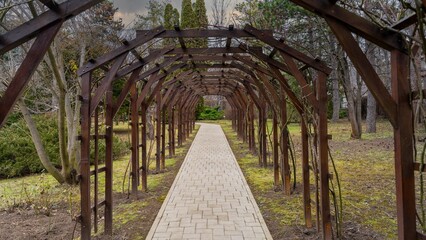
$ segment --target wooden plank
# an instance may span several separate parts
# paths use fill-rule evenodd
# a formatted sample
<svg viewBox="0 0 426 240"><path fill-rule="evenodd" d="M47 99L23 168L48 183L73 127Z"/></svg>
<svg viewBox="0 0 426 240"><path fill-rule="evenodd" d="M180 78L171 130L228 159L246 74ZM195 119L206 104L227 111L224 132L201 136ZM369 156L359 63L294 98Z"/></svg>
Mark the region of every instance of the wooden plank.
<svg viewBox="0 0 426 240"><path fill-rule="evenodd" d="M81 153L80 168L80 196L81 218L81 240L89 240L91 236L91 209L90 190L91 192L90 183L90 130L91 126L90 101L90 92L91 72L82 76L82 94L82 101L80 110L81 112L81 148L80 155Z"/></svg>
<svg viewBox="0 0 426 240"><path fill-rule="evenodd" d="M167 53L173 50L173 48L165 48L164 50L158 51L152 53L146 57L141 60L143 61L139 61L132 64L119 70L116 75L118 75L116 77L117 79L127 75L132 72L162 57Z"/></svg>
<svg viewBox="0 0 426 240"><path fill-rule="evenodd" d="M106 64L111 61L116 59L120 56L127 53L136 48L153 39L161 33L165 31L163 27L160 26L149 31L144 34L137 37L129 42L128 45L121 46L100 57L93 61L88 63L82 67L76 72L80 76L85 73L92 71Z"/></svg>
<svg viewBox="0 0 426 240"><path fill-rule="evenodd" d="M185 49L179 48L175 48L170 51L165 55L184 54L189 54L193 55L204 54L202 55L209 54L224 54L222 53L237 54L235 53L243 54L247 52L238 47L222 48L224 47L208 47L206 48L189 48ZM149 53L153 54L163 50L165 49L154 49ZM251 47L251 49L262 51L262 47Z"/></svg>
<svg viewBox="0 0 426 240"><path fill-rule="evenodd" d="M114 106L113 97L113 92L112 85L111 83L105 95L106 108L105 125L105 136L106 134L105 143L106 147L105 154L105 169L106 167L105 176L105 203L104 222L105 234L111 236L113 232L113 127L114 125L113 120L114 116L113 111Z"/></svg>
<svg viewBox="0 0 426 240"><path fill-rule="evenodd" d="M141 138L141 146L142 144L141 151L142 152L141 157L142 161L141 178L142 191L144 192L148 191L147 177L148 173L147 152L147 118L146 114L147 114L148 107L143 101L140 105L141 111L141 121L142 125Z"/></svg>
<svg viewBox="0 0 426 240"><path fill-rule="evenodd" d="M156 159L156 171L159 172L164 169L165 166L162 166L161 155L161 131L162 126L161 122L162 120L162 116L161 111L162 113L161 105L162 97L160 89L159 91L155 92L152 93L151 96L155 96L156 100L156 116L155 114L156 122L155 138L156 146L156 151L155 155ZM161 83L157 83L156 89L158 86L161 90L162 85Z"/></svg>
<svg viewBox="0 0 426 240"><path fill-rule="evenodd" d="M159 38L180 38L178 37L187 38L245 38L252 37L252 35L240 29L233 29L232 31L228 30L196 29L191 29L187 30L182 30L178 31L174 30L166 30L156 37ZM147 30L137 30L136 32L138 37L147 33ZM271 35L273 31L269 30L261 30L262 33Z"/></svg>
<svg viewBox="0 0 426 240"><path fill-rule="evenodd" d="M230 61L234 60L233 56L231 55L192 55L188 56L184 56L178 61L185 61L183 62L190 61ZM246 55L239 55L239 58L245 59L247 61L251 61L251 57ZM168 59L172 56L166 56L165 59Z"/></svg>
<svg viewBox="0 0 426 240"><path fill-rule="evenodd" d="M128 80L127 80L125 85L124 85L120 94L117 98L117 100L115 101L113 113L113 116L114 118L120 108L124 102L124 101L129 93L132 86L139 78L139 75L142 69L143 68L139 68L132 72L132 73Z"/></svg>
<svg viewBox="0 0 426 240"><path fill-rule="evenodd" d="M288 120L287 109L287 105L285 89L282 85L280 85L281 95L281 105L280 103L281 111L281 146L282 150L281 159L281 170L283 189L284 195L290 196L291 192L291 177L289 159L289 134L287 126Z"/></svg>
<svg viewBox="0 0 426 240"><path fill-rule="evenodd" d="M243 63L243 64L247 65L247 67L255 69L267 75L272 76L272 73L267 69L259 65L260 64L252 60L248 61L244 58L240 58L240 56L238 55L233 55L232 57L237 60Z"/></svg>
<svg viewBox="0 0 426 240"><path fill-rule="evenodd" d="M139 124L139 105L137 105L138 93L136 82L133 82L130 89L131 113L131 151L131 184L132 194L137 197L138 183L138 179L139 171L138 167L139 157L139 147L138 149L139 141L139 128L138 130Z"/></svg>
<svg viewBox="0 0 426 240"><path fill-rule="evenodd" d="M287 81L281 73L276 67L269 64L269 67L277 80L278 80L285 91L288 97L294 106L295 108L299 113L299 114L303 114L304 110L304 106L303 105L300 101L296 95L291 89Z"/></svg>
<svg viewBox="0 0 426 240"><path fill-rule="evenodd" d="M57 2L53 0L38 0L50 9L54 11L57 11L59 6Z"/></svg>
<svg viewBox="0 0 426 240"><path fill-rule="evenodd" d="M280 62L271 58L264 54L260 51L256 51L251 49L246 45L244 44L240 44L239 47L243 49L249 53L253 56L264 62L272 65L287 73L291 74L287 66Z"/></svg>
<svg viewBox="0 0 426 240"><path fill-rule="evenodd" d="M37 38L31 47L27 54L0 100L0 129L5 122L8 115L13 108L13 107L24 91L26 86L32 77L38 66L43 59L45 54L49 47L51 43L54 39L60 28L63 23L58 23L42 32Z"/></svg>
<svg viewBox="0 0 426 240"><path fill-rule="evenodd" d="M414 133L413 120L413 112L411 103L407 97L410 93L409 69L409 57L401 52L395 50L391 52L392 97L397 104L397 121L394 127L394 141L395 163L396 195L397 212L398 234L399 239L416 239L416 205L415 190L414 163L413 151L414 147L413 138Z"/></svg>
<svg viewBox="0 0 426 240"><path fill-rule="evenodd" d="M150 79L146 85L145 84L143 89L139 96L137 104L140 105L144 100L148 93L148 91L155 81L165 78L168 74L166 73L160 74L158 75L158 71L163 67L167 67L167 66L176 61L173 59L168 60L170 61L166 61L161 64L155 68L152 69L144 73L142 76L144 78L151 75L151 76L155 73L157 73L156 76L157 74L156 78L151 78L150 76ZM180 65L176 65L176 70L186 65L184 63ZM148 86L146 89L145 85L146 86Z"/></svg>
<svg viewBox="0 0 426 240"><path fill-rule="evenodd" d="M321 210L319 214L321 215L321 227L323 239L333 239L330 208L329 189L329 179L328 156L327 112L327 87L326 80L327 76L323 73L319 73L316 80L317 88L317 94L318 108L316 112L317 116L318 152L319 161L320 195L320 206Z"/></svg>
<svg viewBox="0 0 426 240"><path fill-rule="evenodd" d="M351 60L358 72L376 100L384 110L393 126L395 127L397 123L396 108L397 107L395 101L392 97L375 70L362 50L359 46L358 42L354 38L348 29L332 19L326 18L328 24L336 36L345 51Z"/></svg>
<svg viewBox="0 0 426 240"><path fill-rule="evenodd" d="M39 36L41 32L44 32L51 27L61 25L62 22L78 14L102 1L103 0L69 0L59 5L57 11L52 11L50 10L43 13L31 20L20 25L12 30L7 32L0 36L0 56L7 52L21 45L31 39Z"/></svg>
<svg viewBox="0 0 426 240"><path fill-rule="evenodd" d="M281 53L281 55L288 68L292 75L297 81L301 90L304 99L305 97L314 108L318 108L318 103L316 99L315 98L314 92L313 90L306 80L303 74L299 70L296 64L292 58L288 55L284 53Z"/></svg>
<svg viewBox="0 0 426 240"><path fill-rule="evenodd" d="M392 28L398 30L402 30L418 22L418 18L416 13L414 13L410 15L393 24L391 27Z"/></svg>
<svg viewBox="0 0 426 240"><path fill-rule="evenodd" d="M127 53L120 55L115 61L113 65L109 71L106 75L101 81L100 84L101 84L95 91L94 95L91 100L90 107L90 113L92 114L100 102L104 94L109 87L115 79L116 78L116 74L127 56Z"/></svg>
<svg viewBox="0 0 426 240"><path fill-rule="evenodd" d="M302 117L301 126L301 131L302 153L302 168L303 188L304 210L305 225L308 229L312 227L312 219L311 204L310 181L310 177L309 168L310 170L309 161L309 146L308 131L306 123L304 119Z"/></svg>
<svg viewBox="0 0 426 240"><path fill-rule="evenodd" d="M181 46L181 49L184 50L187 48L183 37L178 37L178 40ZM175 26L175 31L178 31L179 33L180 29L179 26Z"/></svg>
<svg viewBox="0 0 426 240"><path fill-rule="evenodd" d="M292 2L324 18L331 18L339 24L342 24L352 32L370 41L387 50L397 49L406 52L407 50L403 42L402 37L399 33L382 28L371 22L337 5L328 4L327 0L318 0L314 1L310 0L289 0Z"/></svg>
<svg viewBox="0 0 426 240"><path fill-rule="evenodd" d="M247 24L244 29L244 30L251 34L258 39L271 46L277 49L281 52L285 53L295 59L296 59L313 68L324 73L329 74L331 73L331 69L322 62L312 58L301 52L280 41L275 39L272 35L266 35L261 32L255 28Z"/></svg>
<svg viewBox="0 0 426 240"><path fill-rule="evenodd" d="M274 179L274 186L276 189L280 185L279 156L278 151L279 153L278 134L278 121L277 112L274 112L273 117L272 131L273 137L273 159Z"/></svg>

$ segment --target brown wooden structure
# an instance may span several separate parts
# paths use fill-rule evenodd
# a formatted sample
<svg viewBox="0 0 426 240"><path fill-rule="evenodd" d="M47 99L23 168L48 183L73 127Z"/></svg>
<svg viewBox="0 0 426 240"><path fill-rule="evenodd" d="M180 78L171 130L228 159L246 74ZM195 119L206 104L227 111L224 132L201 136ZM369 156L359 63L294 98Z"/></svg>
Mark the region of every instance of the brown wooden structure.
<svg viewBox="0 0 426 240"><path fill-rule="evenodd" d="M309 117L316 122L317 129L315 146L318 153L318 172L310 172L307 121L301 121L302 142L303 192L305 220L307 226L312 227L311 193L309 174L318 174L319 181L317 191L320 207L316 211L318 228L324 239L332 239L332 228L329 193L328 141L326 108L327 100L326 80L331 71L326 64L295 49L273 36L273 32L248 26L243 29L234 29L231 25L229 29L217 30L182 30L177 27L173 30L166 30L162 27L145 31L138 31L135 39L123 42L122 46L88 63L78 71L82 79L81 112L81 156L80 175L81 197L81 239L90 239L93 225L97 232L99 208L104 207L104 227L106 235L112 233L113 204L112 191L112 149L113 119L122 104L129 95L131 101L132 157L131 161L132 193L147 190L147 127L146 112L152 104L156 104L156 171L162 171L165 166L166 150L171 157L175 154L175 146L183 143L194 128L194 111L200 96L209 95L223 95L232 107L232 125L238 136L248 142L250 149L259 154L259 165L267 166L266 131L268 108L273 115L273 159L275 185L282 185L285 194L290 194L290 173L288 156L287 101L292 104L303 119ZM408 50L403 36L395 31L405 28L417 21L412 16L394 25L394 29L384 29L340 7L333 0L290 0L296 4L324 18L377 101L386 113L394 129L395 149L395 168L398 224L398 235L400 239L426 238L416 231L416 221L414 171L419 169L413 158L413 115L410 100L410 91ZM0 100L0 124L4 123L7 116L22 93L63 22L96 4L102 0L71 0L58 4L52 0L42 0L49 10L30 21L0 36L0 55L34 38L33 46ZM388 92L352 34L360 36L390 52L392 57L392 91ZM140 56L137 49L153 39L177 39L180 46L151 50L147 56ZM90 142L95 141L95 151L100 140L106 141L106 166L99 169L97 155L94 160L94 170L90 171ZM222 38L227 42L223 47L209 48L187 48L189 38ZM112 82L126 78L126 83L116 100L112 95ZM98 176L102 172L106 177L104 201L99 201L98 190ZM105 133L99 134L99 109L101 102L105 107ZM248 46L244 43L248 39L255 40L274 50L269 55L265 54L265 48ZM288 84L287 76L293 76L301 90L301 95L296 94ZM104 77L95 84L92 75L97 68L105 72ZM255 138L255 120L257 116L259 123L259 139ZM309 68L314 72L313 79L308 79L304 71ZM131 65L123 64L129 58L137 59ZM166 140L166 127L169 134ZM93 176L94 186L90 184Z"/></svg>

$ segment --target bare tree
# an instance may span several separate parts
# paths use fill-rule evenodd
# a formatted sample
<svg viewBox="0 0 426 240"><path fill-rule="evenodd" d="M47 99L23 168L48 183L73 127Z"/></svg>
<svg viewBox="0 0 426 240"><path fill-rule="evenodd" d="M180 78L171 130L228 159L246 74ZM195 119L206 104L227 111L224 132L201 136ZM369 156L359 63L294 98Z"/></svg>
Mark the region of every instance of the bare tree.
<svg viewBox="0 0 426 240"><path fill-rule="evenodd" d="M231 1L232 0L213 0L212 13L213 21L213 25L218 26L224 26L228 24L227 9L229 9L229 8Z"/></svg>

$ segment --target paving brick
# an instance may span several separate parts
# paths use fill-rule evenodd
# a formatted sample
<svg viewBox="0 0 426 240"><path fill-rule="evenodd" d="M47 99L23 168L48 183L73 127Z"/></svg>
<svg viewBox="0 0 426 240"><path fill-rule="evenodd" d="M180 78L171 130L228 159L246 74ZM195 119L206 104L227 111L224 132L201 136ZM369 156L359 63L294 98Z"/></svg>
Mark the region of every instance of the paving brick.
<svg viewBox="0 0 426 240"><path fill-rule="evenodd" d="M264 221L258 210L256 203L231 150L224 134L219 125L201 124L199 131L188 153L177 177L146 239L218 239L222 240L243 239L272 239Z"/></svg>

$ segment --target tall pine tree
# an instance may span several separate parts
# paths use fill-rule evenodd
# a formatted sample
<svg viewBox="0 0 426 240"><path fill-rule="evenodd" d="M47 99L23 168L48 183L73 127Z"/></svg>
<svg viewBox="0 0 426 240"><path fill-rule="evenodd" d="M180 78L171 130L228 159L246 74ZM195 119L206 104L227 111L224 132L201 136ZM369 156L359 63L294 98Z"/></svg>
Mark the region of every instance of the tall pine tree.
<svg viewBox="0 0 426 240"><path fill-rule="evenodd" d="M179 13L177 9L173 8L174 7L170 4L168 4L165 6L164 15L164 26L166 30L170 30L174 29L174 26L179 25ZM174 45L176 41L173 39L164 39L163 44L166 46L170 45Z"/></svg>
<svg viewBox="0 0 426 240"><path fill-rule="evenodd" d="M208 24L207 13L205 4L204 0L197 0L194 4L195 23L195 27L201 29L207 29ZM206 38L203 38L195 40L195 43L196 47L207 47L208 43Z"/></svg>
<svg viewBox="0 0 426 240"><path fill-rule="evenodd" d="M194 14L195 12L196 27L199 28L207 28L208 22L208 20L206 10L205 1L203 0L196 0L195 5Z"/></svg>
<svg viewBox="0 0 426 240"><path fill-rule="evenodd" d="M164 28L168 30L172 30L174 26L173 18L174 10L173 6L171 4L167 4L165 8L164 17Z"/></svg>
<svg viewBox="0 0 426 240"><path fill-rule="evenodd" d="M175 7L173 10L172 22L173 20L174 25L178 25L179 27L180 23L180 16L179 12Z"/></svg>
<svg viewBox="0 0 426 240"><path fill-rule="evenodd" d="M196 27L195 24L195 15L192 6L191 0L182 0L181 20L181 28L184 29L188 29Z"/></svg>

